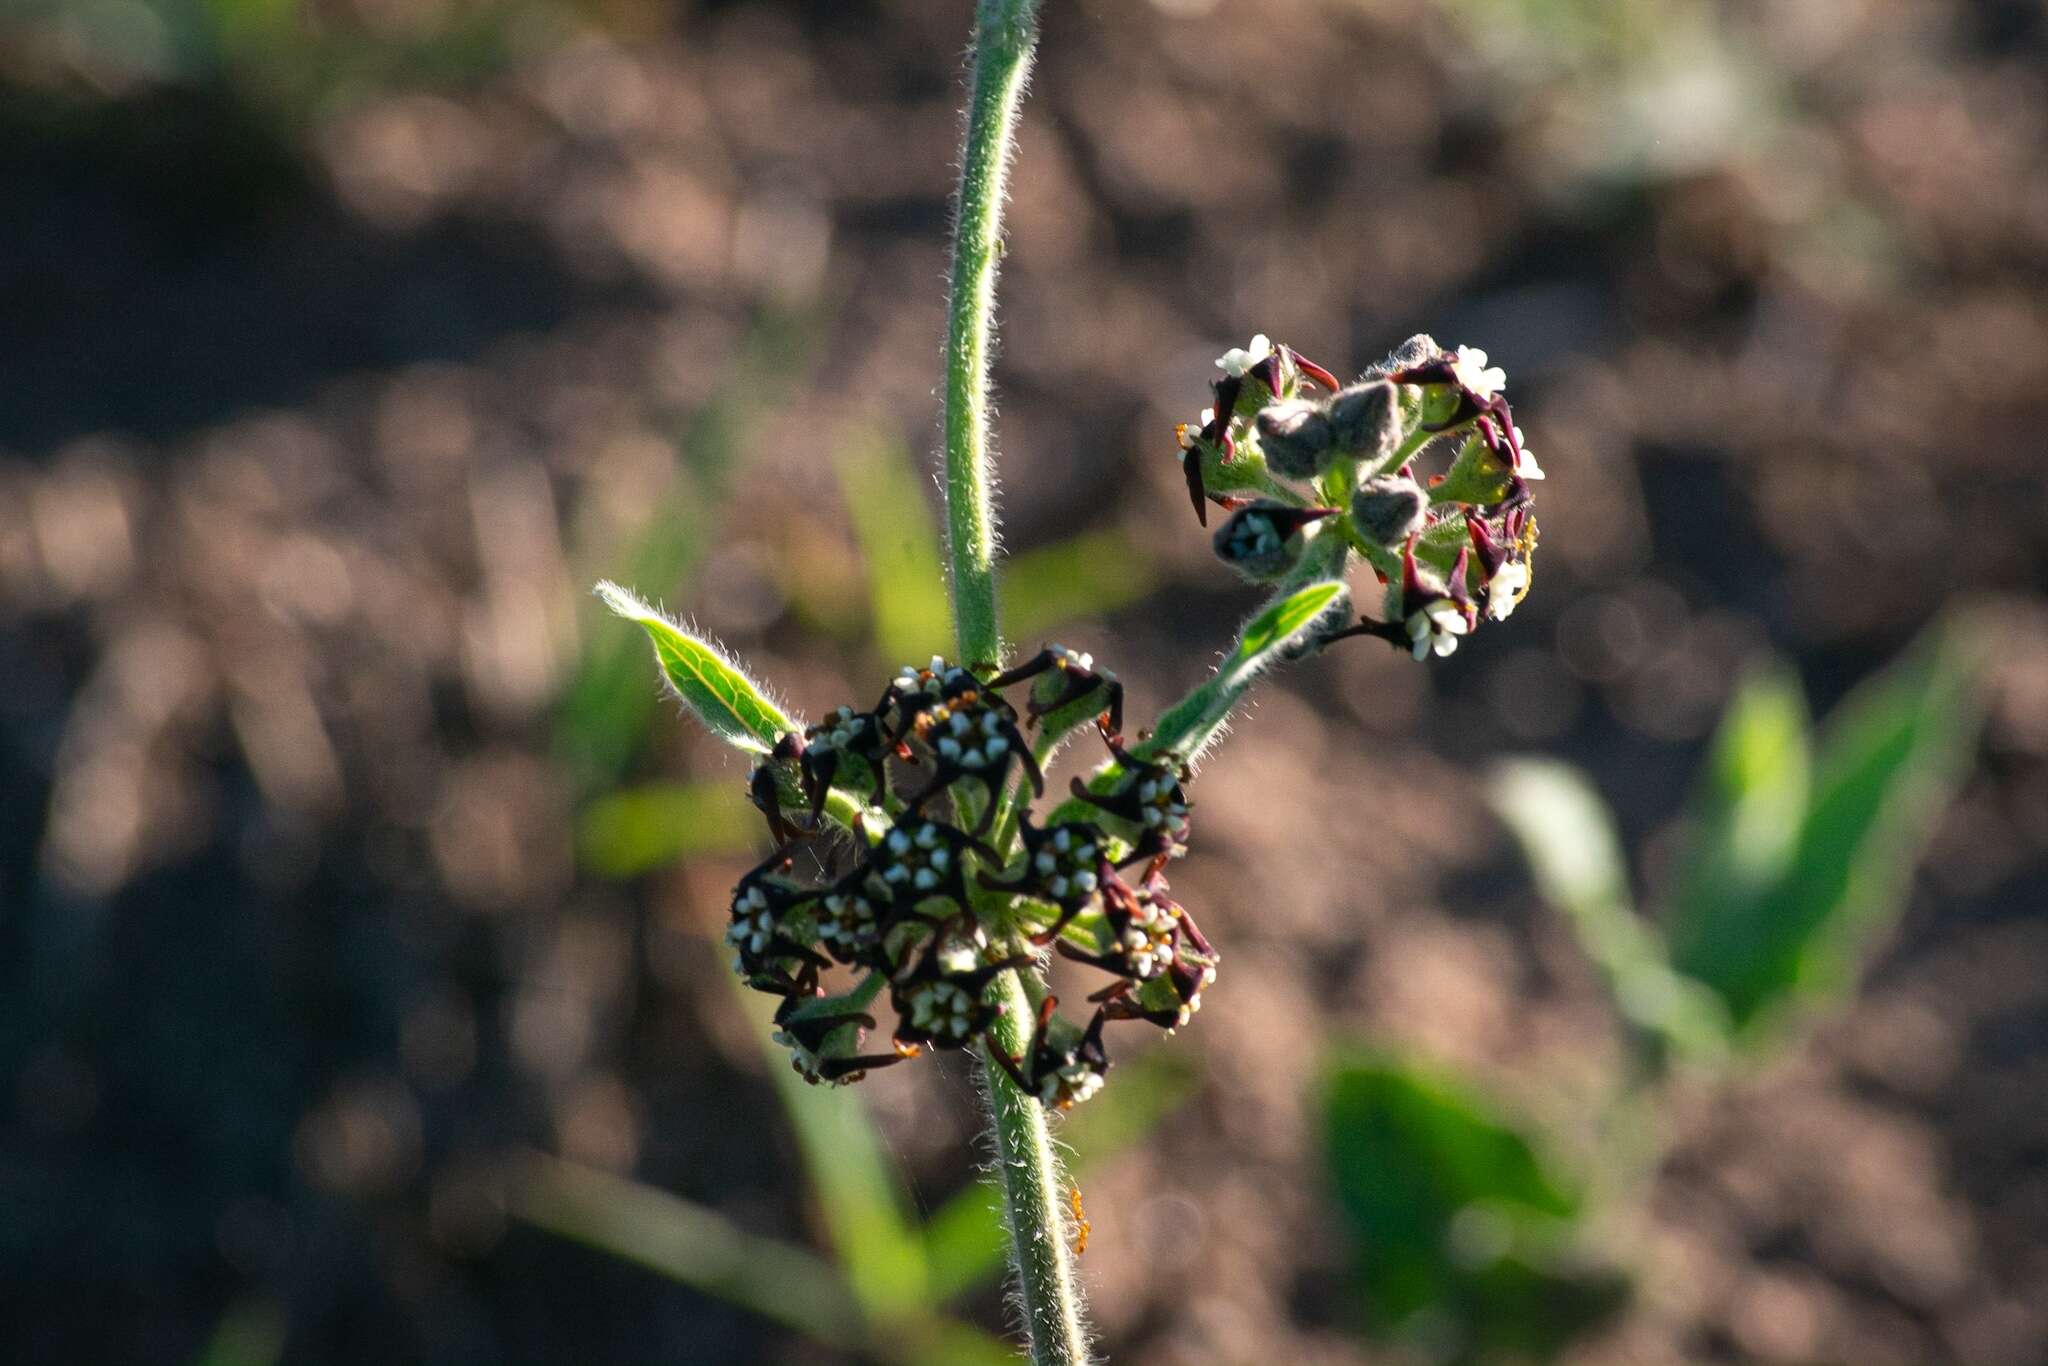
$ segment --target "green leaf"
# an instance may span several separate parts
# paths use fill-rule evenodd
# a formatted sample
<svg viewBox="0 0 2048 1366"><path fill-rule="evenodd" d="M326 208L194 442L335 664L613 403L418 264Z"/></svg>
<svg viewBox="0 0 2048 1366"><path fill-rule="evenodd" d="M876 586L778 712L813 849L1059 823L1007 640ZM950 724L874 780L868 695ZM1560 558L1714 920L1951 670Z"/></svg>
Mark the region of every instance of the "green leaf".
<svg viewBox="0 0 2048 1366"><path fill-rule="evenodd" d="M1348 589L1342 580L1329 580L1302 587L1258 613L1244 628L1234 653L1218 673L1226 688L1241 690L1259 672L1278 661L1288 649L1298 644L1307 630L1348 596Z"/></svg>
<svg viewBox="0 0 2048 1366"><path fill-rule="evenodd" d="M607 580L597 584L596 593L614 613L645 628L663 673L687 708L714 734L737 748L762 755L768 752L783 733L798 728L716 644L690 634L624 588Z"/></svg>
<svg viewBox="0 0 2048 1366"><path fill-rule="evenodd" d="M1866 943L1893 923L1903 909L1909 874L1974 743L1978 718L1972 695L1975 645L1960 629L1938 626L1908 656L1856 690L1831 716L1822 731L1811 787L1783 872L1752 896L1709 897L1680 907L1670 930L1675 965L1719 993L1739 1026L1752 1026L1795 998L1820 996L1850 981Z"/></svg>
<svg viewBox="0 0 2048 1366"><path fill-rule="evenodd" d="M1680 855L1670 897L1676 924L1701 926L1733 924L1741 919L1741 908L1754 902L1783 877L1792 860L1811 785L1811 727L1804 698L1790 670L1780 667L1751 675L1738 686L1717 733L1691 802L1689 835Z"/></svg>
<svg viewBox="0 0 2048 1366"><path fill-rule="evenodd" d="M755 317L715 392L677 435L678 471L670 492L655 501L628 535L593 536L590 528L609 526L610 516L590 516L588 507L578 506L576 562L672 593L682 593L716 532L733 470L740 465L762 409L749 395L795 382L805 370L828 321L820 312L768 310ZM659 715L659 692L645 685L645 663L637 645L624 633L601 633L589 642L553 719L552 750L585 795L615 786L645 745L651 722Z"/></svg>
<svg viewBox="0 0 2048 1366"><path fill-rule="evenodd" d="M1287 593L1256 614L1246 625L1233 652L1210 678L1164 712L1155 727L1153 735L1132 752L1142 759L1169 755L1191 764L1222 731L1230 713L1261 673L1301 644L1312 628L1348 600L1348 588L1342 580L1325 580ZM1090 778L1091 789L1100 790L1121 770L1112 762L1099 767ZM1343 542L1331 537L1328 543L1341 558ZM1323 537L1311 543L1311 554L1322 552ZM1061 819L1071 803L1056 809L1053 820Z"/></svg>
<svg viewBox="0 0 2048 1366"><path fill-rule="evenodd" d="M1550 1164L1536 1141L1467 1088L1400 1061L1369 1054L1338 1059L1325 1086L1326 1143L1338 1203L1357 1245L1368 1326L1380 1337L1407 1337L1445 1361L1553 1360L1569 1342L1609 1317L1627 1297L1626 1281L1614 1270L1584 1262L1576 1248L1583 1203L1574 1184Z"/></svg>
<svg viewBox="0 0 2048 1366"><path fill-rule="evenodd" d="M1619 1012L1645 1044L1659 1054L1666 1048L1696 1059L1710 1059L1724 1052L1728 1023L1718 1001L1698 984L1674 972L1657 931L1633 909L1621 847L1606 805L1578 771L1560 763L1520 759L1499 766L1489 787L1490 802L1525 851L1541 897L1565 919L1581 948L1600 973Z"/></svg>
<svg viewBox="0 0 2048 1366"><path fill-rule="evenodd" d="M634 878L689 856L745 855L763 835L759 817L734 783L662 783L626 789L594 801L580 814L577 847L582 866L604 877Z"/></svg>

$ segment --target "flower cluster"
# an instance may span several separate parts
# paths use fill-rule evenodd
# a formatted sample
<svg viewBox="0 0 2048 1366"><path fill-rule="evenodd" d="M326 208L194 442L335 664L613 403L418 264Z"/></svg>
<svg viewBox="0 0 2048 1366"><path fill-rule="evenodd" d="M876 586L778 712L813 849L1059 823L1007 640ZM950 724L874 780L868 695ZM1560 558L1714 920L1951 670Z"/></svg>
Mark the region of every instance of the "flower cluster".
<svg viewBox="0 0 2048 1366"><path fill-rule="evenodd" d="M1054 644L1015 669L993 676L939 660L900 672L870 710L840 707L821 723L784 734L749 780L778 849L734 887L727 939L747 985L779 997L775 1037L810 1082L846 1083L877 1067L986 1040L996 1062L1045 1104L1068 1107L1098 1090L1110 1063L1102 1035L1108 1022L1138 1020L1171 1030L1189 1021L1216 972L1216 954L1187 911L1168 896L1165 867L1187 849L1190 807L1183 768L1122 746L1122 686L1088 656ZM1031 963L1045 947L1110 975L1084 1027L1062 1018L1034 972L1023 975L1037 1012L1021 1055L996 1046L989 1032L1005 1009L993 985L999 973ZM1097 730L1114 762L1041 820L1030 809L1046 787L1041 765L1059 737L1085 726ZM897 1018L886 1049L868 1043L878 1026L871 1008L885 990ZM824 812L856 809L852 842L830 838ZM852 968L856 983L835 996L823 979L838 966ZM1002 694L1022 687L1023 713Z"/></svg>
<svg viewBox="0 0 2048 1366"><path fill-rule="evenodd" d="M1262 334L1218 358L1212 406L1176 430L1183 470L1198 519L1206 526L1211 502L1231 513L1213 535L1217 557L1251 580L1281 584L1342 574L1352 555L1362 557L1386 586L1384 618L1321 632L1317 645L1354 635L1378 636L1421 658L1449 654L1484 620L1506 619L1528 590L1537 535L1530 484L1544 477L1505 398L1506 375L1479 350L1461 347L1447 353L1426 335L1412 338L1350 385ZM1451 452L1446 469L1420 479L1416 468L1437 448Z"/></svg>

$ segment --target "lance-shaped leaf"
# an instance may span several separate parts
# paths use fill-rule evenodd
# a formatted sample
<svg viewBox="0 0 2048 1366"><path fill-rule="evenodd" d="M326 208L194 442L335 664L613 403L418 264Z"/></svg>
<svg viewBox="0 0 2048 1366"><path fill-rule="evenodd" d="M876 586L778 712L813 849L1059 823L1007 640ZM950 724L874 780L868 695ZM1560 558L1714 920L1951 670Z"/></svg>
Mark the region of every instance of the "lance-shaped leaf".
<svg viewBox="0 0 2048 1366"><path fill-rule="evenodd" d="M1232 652L1214 674L1166 711L1148 737L1130 751L1139 759L1171 758L1192 765L1223 731L1232 711L1260 674L1306 644L1320 624L1347 611L1350 591L1342 579L1329 579L1292 590L1272 601L1248 622ZM1123 768L1112 759L1095 768L1088 780L1090 791L1107 792ZM1048 819L1053 823L1085 817L1091 808L1077 797L1059 805ZM1311 544L1310 555L1328 554L1341 566L1345 546L1339 538L1319 538Z"/></svg>
<svg viewBox="0 0 2048 1366"><path fill-rule="evenodd" d="M1341 580L1325 580L1297 589L1271 603L1247 623L1234 650L1213 676L1161 716L1153 737L1136 751L1141 758L1169 754L1191 762L1215 738L1235 706L1259 675L1301 646L1317 624L1333 614L1340 614L1348 600L1348 589Z"/></svg>
<svg viewBox="0 0 2048 1366"><path fill-rule="evenodd" d="M1781 873L1760 888L1681 903L1670 929L1674 965L1720 994L1739 1027L1752 1025L1795 997L1812 996L1839 986L1853 974L1860 950L1902 911L1911 868L1974 741L1978 713L1972 700L1975 641L1960 628L1936 627L1932 638L1843 701L1822 730L1809 793Z"/></svg>
<svg viewBox="0 0 2048 1366"><path fill-rule="evenodd" d="M645 628L663 673L689 711L715 735L741 750L765 755L781 735L801 726L775 706L760 689L718 645L690 634L628 590L608 580L597 585L596 593L614 613Z"/></svg>
<svg viewBox="0 0 2048 1366"><path fill-rule="evenodd" d="M1756 900L1783 876L1790 864L1809 796L1811 729L1806 702L1792 673L1781 667L1751 675L1738 688L1722 720L1704 770L1698 778L1688 814L1689 830L1669 896L1674 923L1689 926L1732 922L1734 907Z"/></svg>

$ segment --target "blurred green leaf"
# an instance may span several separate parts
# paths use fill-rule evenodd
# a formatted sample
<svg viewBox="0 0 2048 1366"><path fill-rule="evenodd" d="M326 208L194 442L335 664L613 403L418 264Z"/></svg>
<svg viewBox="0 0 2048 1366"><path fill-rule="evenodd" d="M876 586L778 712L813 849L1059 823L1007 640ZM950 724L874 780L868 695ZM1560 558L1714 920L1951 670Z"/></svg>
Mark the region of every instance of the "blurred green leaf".
<svg viewBox="0 0 2048 1366"><path fill-rule="evenodd" d="M690 856L747 854L763 834L758 817L735 783L651 784L620 791L592 802L579 817L577 845L580 863L591 871L614 879L638 876Z"/></svg>
<svg viewBox="0 0 2048 1366"><path fill-rule="evenodd" d="M950 651L953 632L935 519L908 452L900 441L877 434L848 446L836 463L842 493L866 568L876 647L887 660L921 661Z"/></svg>
<svg viewBox="0 0 2048 1366"><path fill-rule="evenodd" d="M1184 1104L1200 1082L1194 1062L1170 1050L1156 1049L1115 1067L1112 1083L1061 1122L1056 1134L1072 1154L1070 1169L1077 1179L1117 1154L1143 1142L1166 1119ZM934 1212L924 1225L923 1234L932 1303L941 1304L977 1288L1002 1269L1004 1237L998 1212L999 1190L985 1178L970 1185Z"/></svg>
<svg viewBox="0 0 2048 1366"><path fill-rule="evenodd" d="M663 673L691 713L713 734L744 751L766 754L780 736L796 726L715 643L692 635L623 587L607 580L597 584L597 594L614 613L641 626L646 632Z"/></svg>
<svg viewBox="0 0 2048 1366"><path fill-rule="evenodd" d="M876 648L885 659L897 662L921 660L951 650L952 630L937 524L910 452L897 440L873 434L848 446L836 463L841 489L867 573ZM1007 628L1014 639L1027 645L1042 644L1045 633L1068 622L1117 610L1149 594L1158 581L1153 558L1120 530L1099 528L1009 557L1002 565L1001 599Z"/></svg>
<svg viewBox="0 0 2048 1366"><path fill-rule="evenodd" d="M1673 972L1656 931L1632 907L1623 855L1608 809L1578 770L1549 761L1519 760L1498 768L1489 789L1493 806L1523 848L1542 898L1563 916L1587 956L1600 971L1621 1014L1646 1039L1693 1057L1710 1057L1722 1051L1728 1024L1718 1001L1700 985Z"/></svg>
<svg viewBox="0 0 2048 1366"><path fill-rule="evenodd" d="M903 1184L883 1153L882 1142L862 1097L849 1088L812 1087L789 1067L787 1054L771 1040L773 1008L768 999L730 979L763 1047L775 1087L790 1120L837 1259L868 1317L878 1320L899 1316L927 1300L924 1245L911 1225Z"/></svg>
<svg viewBox="0 0 2048 1366"><path fill-rule="evenodd" d="M1047 632L1079 619L1110 613L1144 598L1158 585L1158 570L1149 552L1119 529L1104 529L1079 533L1067 539L1017 554L1002 564L1001 596L1007 632L1028 653L1045 642Z"/></svg>
<svg viewBox="0 0 2048 1366"><path fill-rule="evenodd" d="M1975 740L1973 649L1959 628L1936 627L1907 656L1853 692L1822 729L1810 790L1779 876L1747 889L1732 877L1724 888L1680 903L1670 929L1675 965L1719 994L1738 1026L1749 1026L1796 995L1816 995L1850 979L1865 943L1895 921L1901 911L1911 869ZM1759 741L1732 740L1744 750L1736 759L1716 758L1747 775L1776 775L1761 784L1760 813L1779 811L1795 781L1782 757L1749 754ZM1786 732L1783 719L1750 723L1752 737ZM1776 836L1766 830L1752 841L1767 851ZM1746 818L1760 825L1767 816L1751 812Z"/></svg>
<svg viewBox="0 0 2048 1366"><path fill-rule="evenodd" d="M1575 1241L1582 1202L1573 1184L1546 1162L1539 1145L1471 1091L1409 1064L1372 1054L1339 1058L1329 1073L1326 1094L1327 1149L1338 1201L1357 1243L1369 1325L1378 1335L1399 1337L1441 1361L1552 1360L1567 1343L1611 1315L1627 1297L1626 1282L1617 1271L1579 1261Z"/></svg>
<svg viewBox="0 0 2048 1366"><path fill-rule="evenodd" d="M1791 861L1810 790L1811 726L1804 697L1789 671L1782 667L1750 675L1736 690L1717 733L1694 794L1689 815L1691 827L1669 896L1676 924L1729 924L1733 909L1754 900L1783 877Z"/></svg>

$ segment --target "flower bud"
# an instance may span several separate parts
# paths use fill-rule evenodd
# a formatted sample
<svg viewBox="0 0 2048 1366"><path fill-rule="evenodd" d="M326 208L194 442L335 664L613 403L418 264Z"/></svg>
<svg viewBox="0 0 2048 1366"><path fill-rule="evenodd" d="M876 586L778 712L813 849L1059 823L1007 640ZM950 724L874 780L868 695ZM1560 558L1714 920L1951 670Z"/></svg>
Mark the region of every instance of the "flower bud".
<svg viewBox="0 0 2048 1366"><path fill-rule="evenodd" d="M1261 411L1255 421L1261 445L1268 466L1274 473L1287 478L1304 479L1315 477L1328 463L1333 441L1332 422L1320 405L1299 399L1277 402Z"/></svg>
<svg viewBox="0 0 2048 1366"><path fill-rule="evenodd" d="M1237 510L1214 535L1213 544L1217 556L1251 581L1266 581L1279 578L1292 568L1304 549L1303 529L1308 523L1333 514L1334 509L1300 509L1276 502L1263 500Z"/></svg>
<svg viewBox="0 0 2048 1366"><path fill-rule="evenodd" d="M1354 493L1351 505L1353 523L1365 538L1381 546L1393 547L1404 543L1409 536L1419 533L1426 523L1427 495L1412 477L1400 474L1368 478Z"/></svg>
<svg viewBox="0 0 2048 1366"><path fill-rule="evenodd" d="M1434 359L1441 354L1440 346L1428 334L1416 334L1406 340L1379 363L1369 368L1366 373L1368 377L1382 377L1418 366Z"/></svg>
<svg viewBox="0 0 2048 1366"><path fill-rule="evenodd" d="M1338 393L1330 402L1330 427L1335 448L1345 454L1373 461L1382 460L1392 452L1400 436L1400 421L1395 387L1385 380L1373 380L1354 385Z"/></svg>

